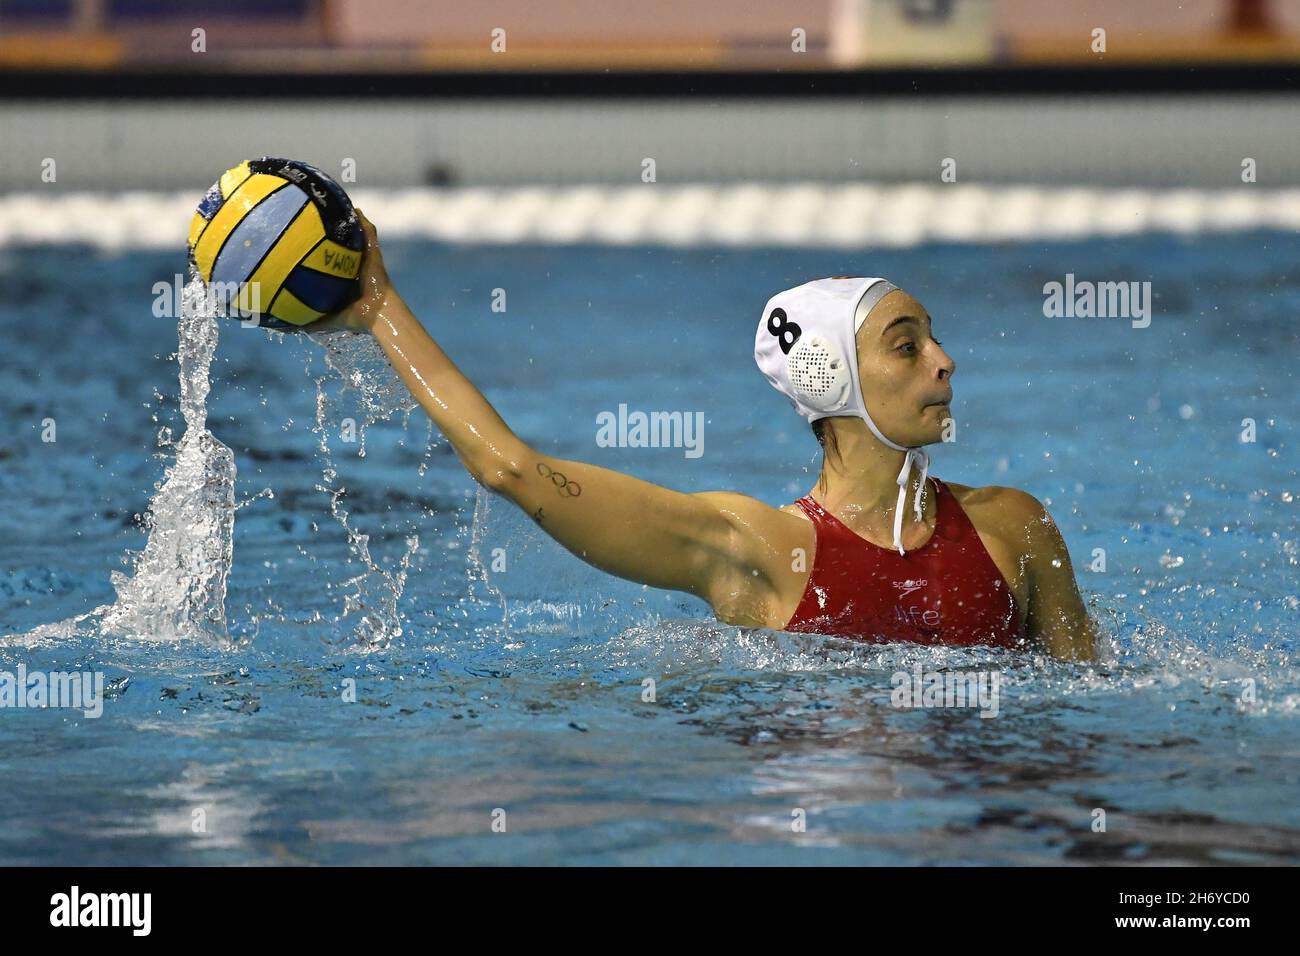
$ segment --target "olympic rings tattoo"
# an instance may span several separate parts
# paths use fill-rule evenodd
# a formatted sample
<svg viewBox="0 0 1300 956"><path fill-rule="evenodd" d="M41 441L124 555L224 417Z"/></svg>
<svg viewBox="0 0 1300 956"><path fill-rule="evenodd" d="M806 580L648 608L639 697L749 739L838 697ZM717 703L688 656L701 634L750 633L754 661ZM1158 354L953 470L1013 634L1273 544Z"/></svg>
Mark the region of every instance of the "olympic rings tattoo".
<svg viewBox="0 0 1300 956"><path fill-rule="evenodd" d="M578 497L581 493L581 486L575 481L569 480L561 473L554 470L544 463L538 462L537 469L540 476L550 479L557 489L557 493L562 497Z"/></svg>

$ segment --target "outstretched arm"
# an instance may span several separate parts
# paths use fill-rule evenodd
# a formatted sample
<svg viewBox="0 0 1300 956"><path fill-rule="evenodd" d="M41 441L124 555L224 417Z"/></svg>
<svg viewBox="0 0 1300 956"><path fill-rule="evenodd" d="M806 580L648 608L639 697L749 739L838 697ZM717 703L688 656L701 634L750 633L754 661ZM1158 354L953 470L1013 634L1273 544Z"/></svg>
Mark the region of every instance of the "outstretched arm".
<svg viewBox="0 0 1300 956"><path fill-rule="evenodd" d="M486 399L445 354L392 287L381 260L375 227L360 215L369 245L362 264L363 297L338 315L310 326L314 329L339 328L372 333L405 384L446 437L473 478L516 503L566 549L604 571L651 586L689 592L713 603L720 582L737 580L731 557L738 532L725 503L726 495L682 493L594 465L542 455L517 438Z"/></svg>

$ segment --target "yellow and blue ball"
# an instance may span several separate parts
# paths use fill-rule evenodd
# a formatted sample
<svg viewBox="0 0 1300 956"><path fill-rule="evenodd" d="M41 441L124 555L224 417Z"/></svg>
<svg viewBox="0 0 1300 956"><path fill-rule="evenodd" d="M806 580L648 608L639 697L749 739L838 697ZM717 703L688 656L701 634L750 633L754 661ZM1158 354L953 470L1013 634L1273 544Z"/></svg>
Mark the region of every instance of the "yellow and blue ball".
<svg viewBox="0 0 1300 956"><path fill-rule="evenodd" d="M191 223L189 242L190 260L216 301L238 315L255 316L262 327L297 329L345 306L359 295L358 277L366 239L347 195L339 185L321 171L302 162L267 157L245 161L225 172L204 196Z"/></svg>

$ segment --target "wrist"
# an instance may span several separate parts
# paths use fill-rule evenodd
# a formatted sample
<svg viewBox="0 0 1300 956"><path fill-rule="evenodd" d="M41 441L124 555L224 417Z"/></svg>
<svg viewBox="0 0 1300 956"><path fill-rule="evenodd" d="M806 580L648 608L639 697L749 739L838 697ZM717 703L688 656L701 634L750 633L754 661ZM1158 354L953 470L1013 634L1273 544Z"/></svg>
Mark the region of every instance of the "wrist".
<svg viewBox="0 0 1300 956"><path fill-rule="evenodd" d="M377 296L373 307L367 311L366 320L370 334L375 334L381 330L389 330L396 335L411 322L419 323L396 290L389 288L381 296Z"/></svg>
<svg viewBox="0 0 1300 956"><path fill-rule="evenodd" d="M358 331L373 333L373 328L379 317L389 306L393 293L389 286L378 283L372 279L370 285L355 302L350 311L351 315L348 325Z"/></svg>

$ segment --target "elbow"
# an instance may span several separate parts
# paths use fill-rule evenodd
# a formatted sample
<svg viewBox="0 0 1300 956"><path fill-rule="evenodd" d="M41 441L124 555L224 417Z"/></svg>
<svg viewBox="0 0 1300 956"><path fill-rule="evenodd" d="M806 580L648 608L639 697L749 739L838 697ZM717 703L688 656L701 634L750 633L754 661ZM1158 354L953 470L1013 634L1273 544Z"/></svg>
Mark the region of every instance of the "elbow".
<svg viewBox="0 0 1300 956"><path fill-rule="evenodd" d="M472 470L472 475L477 482L492 491L510 498L519 484L522 476L522 464L519 456L500 456Z"/></svg>
<svg viewBox="0 0 1300 956"><path fill-rule="evenodd" d="M477 482L491 491L509 497L509 491L514 483L512 474L505 469L491 468L476 473L474 477Z"/></svg>

